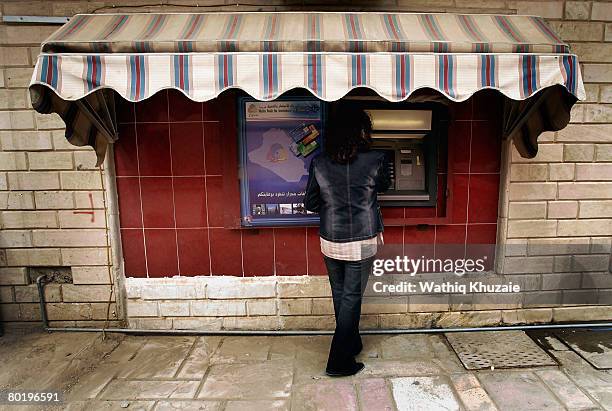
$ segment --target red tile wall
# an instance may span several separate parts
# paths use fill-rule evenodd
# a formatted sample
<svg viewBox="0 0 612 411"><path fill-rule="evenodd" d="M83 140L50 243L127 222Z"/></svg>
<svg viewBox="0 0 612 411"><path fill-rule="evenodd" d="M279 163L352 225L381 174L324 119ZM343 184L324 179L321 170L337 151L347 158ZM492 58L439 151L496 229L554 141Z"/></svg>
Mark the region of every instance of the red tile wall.
<svg viewBox="0 0 612 411"><path fill-rule="evenodd" d="M178 275L226 275L249 276L286 275L325 275L326 271L319 248L318 229L314 227L235 230L224 228L223 153L223 138L237 138L233 135L224 134L219 110L234 110L234 107L220 107L215 102L195 103L176 91L164 91L138 104L123 102L119 105L120 140L115 146L115 156L122 242L126 277L164 277ZM467 250L470 244L494 244L496 236L501 149L500 130L501 125L500 101L494 93L481 93L466 102L451 105L448 142L449 168L441 165L437 171L442 194L447 178L452 187L451 220L449 224L422 226L386 226L385 243L390 244L423 244L432 251L440 244L463 244ZM435 208L384 208L384 217L444 217L446 210L443 195ZM441 164L446 165L446 152L441 154Z"/></svg>

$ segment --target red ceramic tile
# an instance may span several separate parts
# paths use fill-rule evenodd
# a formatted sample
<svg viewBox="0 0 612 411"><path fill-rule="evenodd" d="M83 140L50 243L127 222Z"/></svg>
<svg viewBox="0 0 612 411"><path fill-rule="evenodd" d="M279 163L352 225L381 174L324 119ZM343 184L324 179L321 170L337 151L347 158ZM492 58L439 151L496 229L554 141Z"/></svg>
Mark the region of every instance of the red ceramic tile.
<svg viewBox="0 0 612 411"><path fill-rule="evenodd" d="M429 257L434 257L434 244L435 226L407 226L404 230L404 255L412 258Z"/></svg>
<svg viewBox="0 0 612 411"><path fill-rule="evenodd" d="M220 121L220 116L219 109L224 109L223 105L219 104L217 100L212 100L203 103L202 109L203 115L203 121Z"/></svg>
<svg viewBox="0 0 612 411"><path fill-rule="evenodd" d="M137 135L138 155L140 171L140 176L169 176L171 173L171 162L169 132L169 127L168 123L148 123L144 124L137 124Z"/></svg>
<svg viewBox="0 0 612 411"><path fill-rule="evenodd" d="M466 238L466 226L462 224L457 225L442 225L436 226L436 236L435 240L436 244L465 244Z"/></svg>
<svg viewBox="0 0 612 411"><path fill-rule="evenodd" d="M123 124L118 127L119 139L114 145L115 172L117 176L138 176L138 163L135 128L134 124Z"/></svg>
<svg viewBox="0 0 612 411"><path fill-rule="evenodd" d="M467 244L496 244L497 224L493 223L491 224L468 224L467 235Z"/></svg>
<svg viewBox="0 0 612 411"><path fill-rule="evenodd" d="M503 116L503 96L498 92L494 90L483 90L474 95L473 100L474 98L473 119L476 120L486 120L501 119Z"/></svg>
<svg viewBox="0 0 612 411"><path fill-rule="evenodd" d="M436 209L433 205L428 207L405 207L405 218L432 218L436 216Z"/></svg>
<svg viewBox="0 0 612 411"><path fill-rule="evenodd" d="M413 260L422 260L431 259L435 258L435 247L433 243L429 244L406 244L404 247L404 256L409 258ZM417 271L427 271L426 269L422 268Z"/></svg>
<svg viewBox="0 0 612 411"><path fill-rule="evenodd" d="M180 274L185 276L210 275L209 241L208 240L208 230L199 228L197 229L178 229L177 234Z"/></svg>
<svg viewBox="0 0 612 411"><path fill-rule="evenodd" d="M468 187L469 176L466 174L456 174L451 177L453 179L452 194L452 204L449 205L452 209L452 223L465 223L467 218Z"/></svg>
<svg viewBox="0 0 612 411"><path fill-rule="evenodd" d="M400 226L385 226L383 234L384 244L403 244L404 240L404 228L406 227Z"/></svg>
<svg viewBox="0 0 612 411"><path fill-rule="evenodd" d="M244 272L244 276L267 276L274 275L274 241L272 229L248 229L242 231L242 244Z"/></svg>
<svg viewBox="0 0 612 411"><path fill-rule="evenodd" d="M204 147L202 133L202 123L170 123L170 129L172 164L172 175L177 176L185 176L204 175Z"/></svg>
<svg viewBox="0 0 612 411"><path fill-rule="evenodd" d="M204 177L173 177L174 195L174 199L176 223L178 228L198 228L207 227L206 210L206 197Z"/></svg>
<svg viewBox="0 0 612 411"><path fill-rule="evenodd" d="M306 229L302 227L300 228L274 228L275 242L275 263L277 275L306 275L307 271L306 260L307 260L306 245Z"/></svg>
<svg viewBox="0 0 612 411"><path fill-rule="evenodd" d="M211 177L206 177L206 186L208 202L207 210L208 212L208 222L211 227L224 227L224 205L225 203L223 187L223 177L219 176L213 176Z"/></svg>
<svg viewBox="0 0 612 411"><path fill-rule="evenodd" d="M475 259L483 259L485 270L490 270L493 268L495 259L495 248L497 229L497 224L478 224L474 225L470 224L467 230L467 240L468 244L466 248L466 253L468 257Z"/></svg>
<svg viewBox="0 0 612 411"><path fill-rule="evenodd" d="M147 277L144 247L144 241L143 230L139 229L125 229L121 228L121 234L122 250L126 277Z"/></svg>
<svg viewBox="0 0 612 411"><path fill-rule="evenodd" d="M478 121L473 123L472 136L472 152L470 173L496 173L500 171L501 157L501 126L498 122L486 121Z"/></svg>
<svg viewBox="0 0 612 411"><path fill-rule="evenodd" d="M170 158L176 175L200 175L204 172L200 165L205 164L206 174L215 176L206 178L208 202L208 219L211 226L223 228L225 211L229 203L238 204L240 198L226 198L223 184L223 144L220 128L218 108L216 102L195 103L175 92L170 92L167 101L164 93L159 93L146 104L136 105L136 120L140 122L168 121L168 107L170 107L170 121L188 122L192 121L197 123L150 124L138 124L138 140L132 127L121 126L120 140L115 147L117 175L137 176L138 172L136 157L136 139L141 160L141 175L170 176ZM318 228L275 228L276 242L272 240L271 230L241 231L218 228L210 231L213 273L241 275L244 267L244 275L268 275L275 267L278 274L327 274L319 247ZM472 138L472 173L499 172L499 145L490 144L491 129L497 123L480 121L459 121L450 123L449 134L450 178L453 178L453 222L465 223L467 214L468 175L452 173L469 171L470 137ZM202 179L174 178L174 192L176 211L172 211L172 190L167 183L170 179L161 179L162 183L152 184L155 180L144 178L143 204L147 228L151 223L174 228L174 212L179 227L205 227L206 211L202 198ZM208 252L202 253L202 247L208 240L205 229L180 229L177 233L182 275L197 275L209 265ZM472 186L470 192L470 221L496 221L498 195L491 181L479 181L479 174L472 174ZM418 226L396 227L386 226L385 243L423 244L429 251L433 246L434 227L427 227L423 230ZM138 224L140 208L133 205L139 201L134 185L118 182L122 227ZM438 244L465 242L465 225L450 225L437 227ZM434 208L413 208L383 207L383 218L427 217ZM493 236L495 224L477 224L468 228L468 238L472 241ZM480 120L489 119L494 108L487 112L484 108L496 101L495 96L473 101L474 117ZM453 119L469 120L473 108L470 103L454 105ZM125 253L126 265L143 265L145 248L141 248L140 258L137 253ZM443 187L439 186L438 217L443 217L444 204ZM445 152L440 152L438 172L446 172ZM128 112L121 114L123 121L131 120ZM129 230L128 236L138 236L138 230ZM204 148L197 144L195 140L204 141ZM138 241L126 240L128 247ZM152 233L171 230L146 230ZM202 119L216 122L198 123ZM278 258L274 264L274 247ZM167 248L158 246L156 253ZM174 247L171 236L166 234ZM439 183L445 179L441 174ZM472 125L475 134L471 137Z"/></svg>
<svg viewBox="0 0 612 411"><path fill-rule="evenodd" d="M135 104L126 100L119 96L115 95L116 110L117 120L119 124L124 123L133 123L134 121L135 108Z"/></svg>
<svg viewBox="0 0 612 411"><path fill-rule="evenodd" d="M219 128L221 123L212 122L203 123L204 141L205 147L206 169L206 175L221 175L223 168L223 143L221 138L221 134Z"/></svg>
<svg viewBox="0 0 612 411"><path fill-rule="evenodd" d="M466 225L444 225L440 226L436 226L435 258L446 259L457 259L464 258L465 254Z"/></svg>
<svg viewBox="0 0 612 411"><path fill-rule="evenodd" d="M308 275L327 275L327 270L322 253L320 247L319 227L307 227L307 248L308 270Z"/></svg>
<svg viewBox="0 0 612 411"><path fill-rule="evenodd" d="M496 223L498 214L499 180L499 174L472 174L470 178L469 189L469 199L468 222L473 223Z"/></svg>
<svg viewBox="0 0 612 411"><path fill-rule="evenodd" d="M404 216L404 208L402 207L395 207L381 206L381 210L383 218L384 223L384 219L391 218L403 218Z"/></svg>
<svg viewBox="0 0 612 411"><path fill-rule="evenodd" d="M463 102L451 103L449 107L450 111L450 116L451 120L471 120L473 116L473 97Z"/></svg>
<svg viewBox="0 0 612 411"><path fill-rule="evenodd" d="M143 122L168 122L168 94L166 90L163 90L156 93L152 96L140 102L136 103L136 122L140 123Z"/></svg>
<svg viewBox="0 0 612 411"><path fill-rule="evenodd" d="M224 180L228 177L223 177L224 181L222 182L223 186L223 210L224 226L233 226L240 223L240 218L241 202L240 191L237 182L237 175L235 179L228 178L229 181ZM232 184L233 181L237 183Z"/></svg>
<svg viewBox="0 0 612 411"><path fill-rule="evenodd" d="M470 150L471 122L450 122L448 148L450 158L451 170L454 173L464 173L469 172Z"/></svg>
<svg viewBox="0 0 612 411"><path fill-rule="evenodd" d="M438 147L439 147L438 152L437 165L436 169L436 173L446 173L448 170L448 136L442 137L443 141L440 141ZM443 122L441 127L448 128L449 122Z"/></svg>
<svg viewBox="0 0 612 411"><path fill-rule="evenodd" d="M403 241L403 226L391 226L387 225L384 229L383 236L384 246L378 247L376 257L379 259L393 259L399 256L403 255L404 248Z"/></svg>
<svg viewBox="0 0 612 411"><path fill-rule="evenodd" d="M235 230L219 228L210 228L210 235L211 263L212 271L212 275L225 275L242 276L241 234L241 230Z"/></svg>
<svg viewBox="0 0 612 411"><path fill-rule="evenodd" d="M195 121L199 122L202 121L202 103L192 101L181 92L177 90L169 90L168 94L169 112L169 122L180 121Z"/></svg>
<svg viewBox="0 0 612 411"><path fill-rule="evenodd" d="M145 238L148 272L149 277L171 277L179 274L178 269L177 251L176 230L172 229L145 229Z"/></svg>
<svg viewBox="0 0 612 411"><path fill-rule="evenodd" d="M404 244L434 244L435 226L427 226L406 226L404 229Z"/></svg>
<svg viewBox="0 0 612 411"><path fill-rule="evenodd" d="M118 196L120 224L121 228L142 228L142 223L141 202L140 195L139 178L135 177L117 177L117 192Z"/></svg>
<svg viewBox="0 0 612 411"><path fill-rule="evenodd" d="M143 218L145 228L174 228L174 216L172 190L172 182L171 177L146 177L141 179L142 204L143 210Z"/></svg>

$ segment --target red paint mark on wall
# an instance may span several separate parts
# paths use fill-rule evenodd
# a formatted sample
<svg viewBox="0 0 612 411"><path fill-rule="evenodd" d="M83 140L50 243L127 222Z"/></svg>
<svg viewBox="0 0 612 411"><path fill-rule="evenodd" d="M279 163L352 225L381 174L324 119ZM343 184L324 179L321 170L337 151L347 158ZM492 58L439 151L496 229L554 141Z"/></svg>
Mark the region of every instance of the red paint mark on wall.
<svg viewBox="0 0 612 411"><path fill-rule="evenodd" d="M73 211L73 214L86 214L91 215L91 217L90 221L92 224L95 220L95 214L93 210L94 209L93 202L93 197L92 193L88 193L89 200L90 204L89 210L92 210L90 211Z"/></svg>

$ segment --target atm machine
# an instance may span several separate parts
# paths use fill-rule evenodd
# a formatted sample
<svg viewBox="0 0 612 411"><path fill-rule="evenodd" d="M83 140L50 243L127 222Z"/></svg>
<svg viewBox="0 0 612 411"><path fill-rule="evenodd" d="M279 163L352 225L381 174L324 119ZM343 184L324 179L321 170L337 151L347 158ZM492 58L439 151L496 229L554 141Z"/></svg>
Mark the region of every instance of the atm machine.
<svg viewBox="0 0 612 411"><path fill-rule="evenodd" d="M380 193L378 197L381 206L436 206L437 197L437 182L436 173L438 146L438 136L432 125L433 109L419 109L363 107L372 120L372 129L373 149L384 152L387 166L392 180L390 189L384 193Z"/></svg>

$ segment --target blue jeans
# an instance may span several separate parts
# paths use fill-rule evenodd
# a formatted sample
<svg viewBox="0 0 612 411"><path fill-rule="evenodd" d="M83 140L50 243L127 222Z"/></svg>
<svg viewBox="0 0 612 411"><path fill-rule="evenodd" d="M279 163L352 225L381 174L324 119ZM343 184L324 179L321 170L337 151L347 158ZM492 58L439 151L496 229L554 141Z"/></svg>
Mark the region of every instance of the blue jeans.
<svg viewBox="0 0 612 411"><path fill-rule="evenodd" d="M361 350L362 346L361 338L359 334L359 326L362 297L367 285L368 278L371 273L374 257L356 261L346 261L334 259L324 256L332 292L336 325L331 345L327 366L327 370L344 370L355 362L354 355Z"/></svg>

